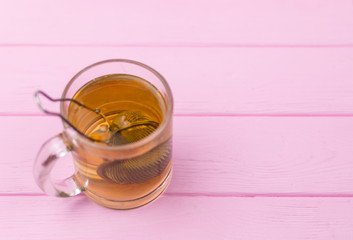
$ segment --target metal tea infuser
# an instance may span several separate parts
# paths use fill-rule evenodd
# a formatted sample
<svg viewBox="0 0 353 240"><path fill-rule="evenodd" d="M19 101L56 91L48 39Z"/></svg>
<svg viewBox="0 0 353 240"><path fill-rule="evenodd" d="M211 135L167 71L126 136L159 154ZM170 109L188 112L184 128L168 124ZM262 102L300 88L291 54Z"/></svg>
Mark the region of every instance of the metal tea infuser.
<svg viewBox="0 0 353 240"><path fill-rule="evenodd" d="M122 111L111 121L109 121L99 108L91 108L74 99L68 98L62 98L56 99L51 97L43 91L39 90L35 92L35 101L42 111L46 114L59 117L67 124L79 134L85 138L91 141L104 143L113 146L135 142L151 134L159 125L157 122L153 121L146 115L138 111ZM167 141L143 155L121 161L109 161L98 168L97 173L103 178L108 179L118 183L137 183L145 181L160 174L160 170L165 168L169 162L171 151L171 140L167 140ZM104 141L90 137L81 131L60 113L50 111L45 108L40 100L40 95L52 102L63 102L68 101L96 114L104 120L108 128L101 130L104 131L109 131L110 137Z"/></svg>

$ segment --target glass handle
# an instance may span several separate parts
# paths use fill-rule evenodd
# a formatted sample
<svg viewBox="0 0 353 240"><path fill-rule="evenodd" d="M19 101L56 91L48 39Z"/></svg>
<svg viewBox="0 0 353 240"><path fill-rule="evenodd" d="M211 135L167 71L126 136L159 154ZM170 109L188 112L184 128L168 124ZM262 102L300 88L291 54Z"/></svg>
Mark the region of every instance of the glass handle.
<svg viewBox="0 0 353 240"><path fill-rule="evenodd" d="M56 162L72 150L68 147L63 138L63 134L62 133L45 142L40 149L34 164L34 177L37 184L46 194L59 197L67 197L74 196L80 193L83 190L77 185L72 176L63 180L55 181L51 179L50 175L53 168Z"/></svg>

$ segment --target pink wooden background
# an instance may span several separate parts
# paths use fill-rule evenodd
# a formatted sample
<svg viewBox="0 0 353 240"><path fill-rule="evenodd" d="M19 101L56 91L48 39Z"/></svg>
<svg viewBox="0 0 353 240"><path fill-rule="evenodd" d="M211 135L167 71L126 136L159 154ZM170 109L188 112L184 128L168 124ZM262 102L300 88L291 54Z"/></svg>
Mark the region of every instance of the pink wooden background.
<svg viewBox="0 0 353 240"><path fill-rule="evenodd" d="M1 172L0 177L0 239L265 239L321 239L353 240L353 0L242 0L115 1L65 1L21 0L0 2L0 77L2 84L0 91ZM83 195L67 199L48 197L35 185L32 175L32 165L38 149L45 140L62 130L59 119L42 115L33 101L33 94L36 89L42 89L54 96L59 96L65 85L74 74L91 63L108 58L128 58L143 62L155 68L167 78L174 92L175 101L174 160L174 177L166 193L154 203L139 209L127 211L115 211L103 208L86 199ZM72 166L69 160L58 165L57 175L71 174Z"/></svg>

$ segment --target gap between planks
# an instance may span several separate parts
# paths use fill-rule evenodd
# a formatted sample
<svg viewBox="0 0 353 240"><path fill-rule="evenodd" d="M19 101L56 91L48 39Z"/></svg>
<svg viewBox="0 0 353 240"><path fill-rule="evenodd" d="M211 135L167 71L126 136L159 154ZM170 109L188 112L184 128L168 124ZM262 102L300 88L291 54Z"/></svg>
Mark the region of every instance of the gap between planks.
<svg viewBox="0 0 353 240"><path fill-rule="evenodd" d="M269 114L271 113L263 114L252 114L220 113L204 113L186 114L182 114L176 113L172 115L174 116L172 117L291 117L299 117L297 118L304 117L324 117L322 118L331 117L353 117L353 114L334 114L336 113L329 114L325 114L315 113L311 114L307 113L301 113L285 114L277 113ZM47 114L37 113L0 113L0 117L54 117L52 116Z"/></svg>
<svg viewBox="0 0 353 240"><path fill-rule="evenodd" d="M201 197L224 198L353 198L353 194L344 194L346 193L338 194L340 193L334 194L324 194L326 193L319 194L297 193L216 193L218 194L212 193L164 193L161 197ZM0 197L50 197L43 193L0 193ZM77 197L85 197L83 194L76 196Z"/></svg>
<svg viewBox="0 0 353 240"><path fill-rule="evenodd" d="M110 44L91 44L87 43L77 44L60 44L52 43L54 44L32 43L0 43L0 47L86 47L99 48L104 47L108 48L112 47L143 48L353 48L353 43L341 44L257 44L235 43L157 43L147 43L143 44L137 43L136 44L132 43Z"/></svg>

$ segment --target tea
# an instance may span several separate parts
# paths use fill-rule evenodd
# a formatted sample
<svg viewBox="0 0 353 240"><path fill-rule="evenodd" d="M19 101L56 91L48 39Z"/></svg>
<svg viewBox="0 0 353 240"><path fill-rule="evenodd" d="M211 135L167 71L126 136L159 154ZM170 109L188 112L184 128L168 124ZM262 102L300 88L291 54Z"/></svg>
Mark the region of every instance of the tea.
<svg viewBox="0 0 353 240"><path fill-rule="evenodd" d="M130 144L142 140L157 130L164 118L163 114L166 109L166 104L162 95L153 85L143 79L136 76L124 74L111 74L94 79L77 91L72 98L93 109L98 109L104 118L73 103L69 105L68 118L72 124L87 136L103 145L116 146ZM121 159L109 159L86 153L83 149L74 149L73 154L76 171L75 180L84 189L86 194L94 200L99 198L117 202L122 202L142 198L156 189L164 189L166 184L163 180L168 179L171 168L171 132L168 136L164 136L162 143L147 151L143 149ZM148 202L153 199L146 198L141 200L140 205Z"/></svg>

